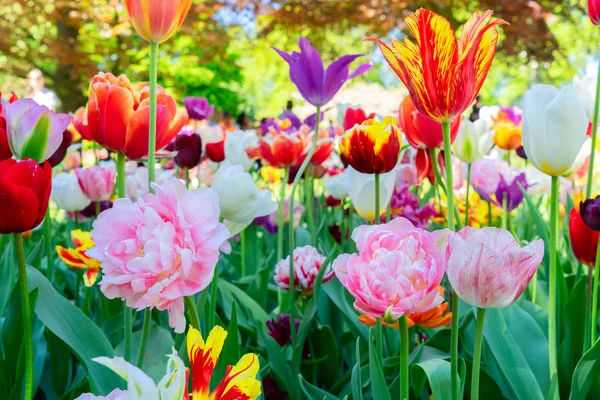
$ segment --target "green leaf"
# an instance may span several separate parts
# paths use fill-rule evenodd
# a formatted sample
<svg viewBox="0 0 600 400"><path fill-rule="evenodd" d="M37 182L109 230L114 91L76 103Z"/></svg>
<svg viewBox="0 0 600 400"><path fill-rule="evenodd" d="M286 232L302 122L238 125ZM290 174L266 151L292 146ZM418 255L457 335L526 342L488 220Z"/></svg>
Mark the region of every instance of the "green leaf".
<svg viewBox="0 0 600 400"><path fill-rule="evenodd" d="M301 389L298 382L295 378L291 368L281 351L280 346L276 343L274 339L261 333L262 342L264 342L267 353L269 364L273 373L277 376L284 385L287 391L291 396L292 399L301 399L300 393Z"/></svg>
<svg viewBox="0 0 600 400"><path fill-rule="evenodd" d="M309 383L299 374L298 376L298 380L303 393L307 396L308 399L313 400L339 400L339 398L313 385Z"/></svg>
<svg viewBox="0 0 600 400"><path fill-rule="evenodd" d="M225 301L224 308L226 316L231 320L231 312L233 300L235 301L248 311L248 314L244 313L241 313L237 316L239 325L242 325L248 329L253 329L256 322L259 322L263 329L266 329L266 321L270 318L264 309L243 290L223 279L219 279L218 284L219 291L221 292L223 300Z"/></svg>
<svg viewBox="0 0 600 400"><path fill-rule="evenodd" d="M222 352L213 376L211 380L215 383L217 383L221 381L225 374L226 367L229 365L236 365L241 356L240 351L238 326L237 323L237 307L235 302L233 302L230 322L227 331L227 336L224 343Z"/></svg>
<svg viewBox="0 0 600 400"><path fill-rule="evenodd" d="M557 392L558 386L558 381L556 373L552 377L548 391L546 395L545 400L554 400L558 394Z"/></svg>
<svg viewBox="0 0 600 400"><path fill-rule="evenodd" d="M371 388L374 398L381 400L391 400L391 398L383 372L383 370L376 352L374 344L375 328L370 328L369 345L369 365Z"/></svg>
<svg viewBox="0 0 600 400"><path fill-rule="evenodd" d="M16 275L17 267L15 262L14 249L10 242L10 239L8 235L3 235L2 240L7 242L4 246L2 256L0 262L0 315L5 315L5 311L10 299L14 284L16 283Z"/></svg>
<svg viewBox="0 0 600 400"><path fill-rule="evenodd" d="M362 386L362 382L360 370L361 370L360 363L361 363L360 346L360 337L358 337L356 341L356 363L353 368L352 371L351 379L352 395L355 400L363 400Z"/></svg>
<svg viewBox="0 0 600 400"><path fill-rule="evenodd" d="M429 360L417 363L411 365L410 372L412 376L410 378L416 393L421 393L425 379L427 380L431 389L433 397L437 400L452 400L451 381L451 366L450 362L440 359L431 359Z"/></svg>
<svg viewBox="0 0 600 400"><path fill-rule="evenodd" d="M322 291L326 293L333 302L340 310L346 318L349 323L348 325L355 336L359 335L365 339L368 339L368 331L366 326L359 322L357 313L350 303L347 299L345 289L337 279L329 281L326 285L322 285Z"/></svg>
<svg viewBox="0 0 600 400"><path fill-rule="evenodd" d="M35 245L32 250L28 253L27 257L26 262L29 266L34 264L38 265L43 254L44 244L45 238L42 236L38 242Z"/></svg>
<svg viewBox="0 0 600 400"><path fill-rule="evenodd" d="M574 372L571 385L570 400L577 400L586 399L592 386L600 374L600 339L597 339L592 348L585 353L577 365Z"/></svg>
<svg viewBox="0 0 600 400"><path fill-rule="evenodd" d="M38 300L34 312L49 330L66 343L85 366L88 372L88 379L93 392L105 394L120 386L121 381L115 374L108 369L92 361L92 358L101 356L114 357L114 352L112 346L102 331L80 310L59 294L48 280L36 269L28 266L27 273L31 290L39 288Z"/></svg>

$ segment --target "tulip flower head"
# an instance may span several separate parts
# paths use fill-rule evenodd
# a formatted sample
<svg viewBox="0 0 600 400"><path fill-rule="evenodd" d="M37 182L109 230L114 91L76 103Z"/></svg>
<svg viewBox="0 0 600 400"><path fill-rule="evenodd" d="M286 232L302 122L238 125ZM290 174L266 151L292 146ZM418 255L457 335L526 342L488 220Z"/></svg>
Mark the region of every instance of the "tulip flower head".
<svg viewBox="0 0 600 400"><path fill-rule="evenodd" d="M403 217L407 219L418 228L425 229L429 226L431 218L437 213L434 205L430 203L425 204L421 207L419 197L410 191L410 187L405 184L394 188L390 204L391 212L392 217Z"/></svg>
<svg viewBox="0 0 600 400"><path fill-rule="evenodd" d="M360 125L356 125L345 133L340 142L340 148L341 158L344 163L350 165L359 172L369 174L380 174L392 171L397 164L400 152L401 140L401 136L396 124L395 118L387 117L381 122L371 119L364 122Z"/></svg>
<svg viewBox="0 0 600 400"><path fill-rule="evenodd" d="M7 131L6 120L3 114L2 107L3 102L2 97L2 92L0 92L0 162L8 159L12 158L12 153L9 144ZM13 91L11 96L8 101L8 103L13 103L19 99Z"/></svg>
<svg viewBox="0 0 600 400"><path fill-rule="evenodd" d="M495 133L494 138L494 143L500 148L506 150L515 150L522 146L522 128L520 123L515 123L514 120L521 120L521 115L512 119L501 109L497 117L494 121L493 128Z"/></svg>
<svg viewBox="0 0 600 400"><path fill-rule="evenodd" d="M467 226L457 233L449 236L447 255L447 275L454 290L463 301L480 308L499 308L508 306L518 299L525 289L542 261L544 253L544 243L539 239L522 248L515 240L512 234L504 229L488 227L478 229Z"/></svg>
<svg viewBox="0 0 600 400"><path fill-rule="evenodd" d="M520 189L521 186L526 191L530 186L527 181L525 173L522 173L511 179L509 184L504 175L499 174L499 180L495 190L493 192L489 193L474 187L477 192L486 200L501 208L504 208L504 201L506 201L507 212L511 212L521 204L524 198L523 194Z"/></svg>
<svg viewBox="0 0 600 400"><path fill-rule="evenodd" d="M44 106L38 105L33 99L25 98L11 103L3 102L2 109L6 123L6 129L11 152L18 159L30 158L40 163L48 159L57 151L63 140L63 133L71 123L72 117L66 114L58 114Z"/></svg>
<svg viewBox="0 0 600 400"><path fill-rule="evenodd" d="M345 173L347 181L347 185L349 196L356 211L365 221L372 221L379 217L375 215L375 175L371 174L364 174L357 171L349 165ZM395 181L395 173L392 171L380 175L380 211L383 212L387 207L391 199L393 193Z"/></svg>
<svg viewBox="0 0 600 400"><path fill-rule="evenodd" d="M247 150L256 148L259 142L259 139L255 130L247 130L243 131L241 130L227 134L224 145L224 151L225 159L234 165L241 165L247 173L251 169L254 164L254 159L249 156Z"/></svg>
<svg viewBox="0 0 600 400"><path fill-rule="evenodd" d="M570 170L579 153L582 146L586 139L586 134L588 127L588 120L585 108L577 96L576 92L572 85L567 85L560 89L550 85L538 84L527 91L524 98L523 127L523 145L529 161L539 170L548 175L555 176L561 176Z"/></svg>
<svg viewBox="0 0 600 400"><path fill-rule="evenodd" d="M52 169L46 161L41 166L33 159L18 161L11 159L0 162L0 234L17 233L22 233L37 227L45 217L51 192L52 182Z"/></svg>
<svg viewBox="0 0 600 400"><path fill-rule="evenodd" d="M201 140L199 135L192 133L188 134L186 133L181 133L176 136L173 148L177 153L174 158L175 163L181 168L186 168L191 169L197 166L200 161L202 151Z"/></svg>
<svg viewBox="0 0 600 400"><path fill-rule="evenodd" d="M294 257L294 280L293 285L295 289L300 291L305 294L312 292L316 283L316 279L320 269L324 267L329 269L323 275L322 284L333 278L334 272L327 266L322 265L327 257L318 253L317 249L311 246L304 246L294 249L293 253ZM289 271L290 261L289 256L284 259L279 261L276 265L274 279L277 285L284 290L290 290L290 276Z"/></svg>
<svg viewBox="0 0 600 400"><path fill-rule="evenodd" d="M271 319L266 322L267 327L269 331L269 336L271 336L280 346L284 346L291 343L291 328L290 323L291 319L289 314L280 313L276 318ZM298 330L300 323L300 319L295 319L296 331Z"/></svg>
<svg viewBox="0 0 600 400"><path fill-rule="evenodd" d="M187 111L189 119L200 121L207 119L214 111L214 106L209 105L207 99L199 97L184 97L183 103Z"/></svg>
<svg viewBox="0 0 600 400"><path fill-rule="evenodd" d="M96 260L86 255L86 251L95 246L90 232L85 232L78 229L71 231L71 239L75 247L76 248L66 248L62 246L56 246L56 251L59 257L70 267L76 269L84 270L85 272L83 276L85 286L90 287L95 283L100 267L100 263Z"/></svg>
<svg viewBox="0 0 600 400"><path fill-rule="evenodd" d="M461 114L473 104L486 78L495 54L498 35L496 25L507 23L501 20L491 20L493 12L489 10L482 14L474 13L464 25L460 41L456 40L455 33L450 24L445 18L429 10L419 9L407 17L405 21L416 43L405 37L404 42L392 41L391 47L374 38L364 39L377 42L387 62L407 88L416 107L420 112L437 121L450 121Z"/></svg>
<svg viewBox="0 0 600 400"><path fill-rule="evenodd" d="M326 69L324 68L321 56L311 45L307 38L300 37L298 43L301 52L288 53L276 48L272 48L289 64L290 70L290 77L304 99L309 103L316 107L322 107L330 101L340 89L346 81L364 73L372 67L372 63L367 63L360 66L352 73L349 72L349 65L362 54L349 55L345 55L335 61Z"/></svg>
<svg viewBox="0 0 600 400"><path fill-rule="evenodd" d="M113 192L115 184L116 171L111 168L96 165L88 168L78 168L75 172L82 190L87 197L94 202L108 200L111 196Z"/></svg>
<svg viewBox="0 0 600 400"><path fill-rule="evenodd" d="M269 133L263 136L260 140L257 154L270 165L280 168L296 166L300 164L305 154L306 142L307 138L298 131L290 133L288 132L282 132L278 134Z"/></svg>
<svg viewBox="0 0 600 400"><path fill-rule="evenodd" d="M74 139L75 141L80 138L89 141L93 140L90 133L88 123L87 116L88 112L86 107L79 107L73 115L72 126L72 130L74 134Z"/></svg>
<svg viewBox="0 0 600 400"><path fill-rule="evenodd" d="M372 113L367 116L366 112L360 108L355 109L350 107L346 109L343 121L343 128L345 132L351 129L356 125L360 125L364 123L364 122L368 120L375 119L375 113Z"/></svg>
<svg viewBox="0 0 600 400"><path fill-rule="evenodd" d="M225 160L225 140L223 140L218 142L208 143L205 145L206 155L211 161L219 163Z"/></svg>
<svg viewBox="0 0 600 400"><path fill-rule="evenodd" d="M225 370L225 376L211 392L211 378L216 367L228 333L221 327L217 325L210 332L206 340L204 340L201 333L196 329L190 326L187 336L187 351L190 362L190 367L192 378L192 389L191 400L217 400L240 399L255 400L261 393L261 385L256 376L260 368L258 358L255 354L249 353L244 355L235 366L227 366Z"/></svg>
<svg viewBox="0 0 600 400"><path fill-rule="evenodd" d="M62 172L53 177L52 184L51 198L59 208L68 211L80 211L86 208L92 202L84 193L79 183L79 180L76 175Z"/></svg>
<svg viewBox="0 0 600 400"><path fill-rule="evenodd" d="M569 228L571 249L577 260L590 267L594 267L596 259L597 249L600 232L597 231L589 227L583 220L579 210L574 206L569 213Z"/></svg>
<svg viewBox="0 0 600 400"><path fill-rule="evenodd" d="M480 159L489 152L493 145L494 131L490 130L486 122L482 119L472 122L466 119L461 122L460 128L453 145L454 154L463 162L470 164Z"/></svg>
<svg viewBox="0 0 600 400"><path fill-rule="evenodd" d="M595 231L600 231L600 195L592 199L587 199L580 203L580 207L579 207L582 220L588 227Z"/></svg>
<svg viewBox="0 0 600 400"><path fill-rule="evenodd" d="M159 44L166 41L177 32L183 23L187 15L192 4L192 0L125 0L125 4L131 23L140 36L149 42Z"/></svg>
<svg viewBox="0 0 600 400"><path fill-rule="evenodd" d="M600 2L597 0L588 0L588 15L591 21L594 25L600 25Z"/></svg>
<svg viewBox="0 0 600 400"><path fill-rule="evenodd" d="M386 224L359 227L354 230L352 237L360 254L342 254L333 262L333 270L342 284L355 298L354 307L360 312L376 318L384 317L388 323L408 314L427 311L441 304L444 300L437 289L443 277L446 263L445 254L446 247L444 238L448 233L444 231L429 232L415 227L411 222L404 218L397 218Z"/></svg>
<svg viewBox="0 0 600 400"><path fill-rule="evenodd" d="M169 324L178 333L183 332L186 326L184 312L184 297L193 295L206 288L211 282L219 255L219 248L229 236L229 232L219 220L220 212L218 195L211 188L202 188L191 191L187 190L182 182L176 180L161 186L152 184L156 194L149 194L135 203L128 199L117 199L111 209L101 213L94 223L92 234L95 246L85 254L100 261L103 275L99 288L109 299L118 298L125 300L128 306L136 309L155 308L169 311Z"/></svg>
<svg viewBox="0 0 600 400"><path fill-rule="evenodd" d="M345 170L341 172L336 174L330 174L324 177L323 182L324 182L326 191L328 195L338 200L342 200L349 196L348 189L348 184L346 175Z"/></svg>

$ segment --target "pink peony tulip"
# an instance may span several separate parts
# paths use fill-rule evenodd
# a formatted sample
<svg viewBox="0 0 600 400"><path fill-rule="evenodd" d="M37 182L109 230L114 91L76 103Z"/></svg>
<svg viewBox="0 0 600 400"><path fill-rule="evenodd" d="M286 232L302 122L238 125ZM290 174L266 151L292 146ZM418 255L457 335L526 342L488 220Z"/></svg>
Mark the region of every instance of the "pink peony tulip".
<svg viewBox="0 0 600 400"><path fill-rule="evenodd" d="M298 288L304 293L308 293L313 291L317 276L326 258L326 257L318 253L317 249L308 245L294 249L294 286ZM278 286L285 290L289 290L290 282L289 271L290 261L289 256L278 262L275 268L275 274L274 279ZM322 281L324 283L331 279L334 274L330 268L324 273Z"/></svg>
<svg viewBox="0 0 600 400"><path fill-rule="evenodd" d="M440 283L444 274L446 263L445 254L447 230L432 232L417 228L408 219L399 217L386 224L356 227L351 237L356 243L359 254L342 254L332 263L335 273L342 284L355 298L354 306L359 312L376 317L383 317L386 313L386 319L396 320L406 314L427 311L443 302L443 298L436 288Z"/></svg>
<svg viewBox="0 0 600 400"><path fill-rule="evenodd" d="M116 171L113 169L100 166L93 166L88 168L77 168L75 172L79 182L79 184L85 195L91 200L95 202L108 200L111 196L114 188L115 183Z"/></svg>
<svg viewBox="0 0 600 400"><path fill-rule="evenodd" d="M512 234L504 229L488 227L480 229L466 227L449 237L447 253L447 275L452 286L460 298L469 304L482 308L498 308L507 306L514 302L523 292L542 261L544 253L544 243L539 239L522 248L515 240Z"/></svg>
<svg viewBox="0 0 600 400"><path fill-rule="evenodd" d="M219 248L229 236L229 232L219 220L219 200L217 194L208 187L189 192L181 181L173 181L161 186L153 184L156 194L149 194L135 203L128 199L119 199L115 201L113 208L102 213L94 223L92 235L95 246L86 253L100 262L103 276L99 286L106 297L125 299L127 306L140 310L149 307L169 311L169 324L178 334L185 330L186 322L184 314L184 296L191 296L206 288L212 279L219 254Z"/></svg>

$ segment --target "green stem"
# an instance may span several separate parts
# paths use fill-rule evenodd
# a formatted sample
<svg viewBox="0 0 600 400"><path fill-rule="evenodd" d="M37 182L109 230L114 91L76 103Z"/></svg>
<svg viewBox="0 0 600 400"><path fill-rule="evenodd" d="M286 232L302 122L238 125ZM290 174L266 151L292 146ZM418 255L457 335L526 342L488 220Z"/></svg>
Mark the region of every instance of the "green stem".
<svg viewBox="0 0 600 400"><path fill-rule="evenodd" d="M304 178L305 190L305 197L307 220L309 230L311 234L311 245L314 247L316 243L315 224L313 207L314 205L314 183L311 175L310 170L307 170L305 180Z"/></svg>
<svg viewBox="0 0 600 400"><path fill-rule="evenodd" d="M241 250L241 276L244 277L246 276L246 269L247 247L247 234L246 229L245 229L240 232Z"/></svg>
<svg viewBox="0 0 600 400"><path fill-rule="evenodd" d="M131 361L131 344L132 322L132 310L123 302L123 313L124 345L124 357L126 361ZM126 197L125 184L125 155L120 152L117 155L117 193L119 198L123 198Z"/></svg>
<svg viewBox="0 0 600 400"><path fill-rule="evenodd" d="M391 201L388 205L386 212L386 223L391 221L392 218L391 213Z"/></svg>
<svg viewBox="0 0 600 400"><path fill-rule="evenodd" d="M283 210L284 206L285 194L289 173L289 166L285 166L283 176L282 175L280 194L279 201L278 220L277 243L277 261L283 259L283 248L284 226L284 215Z"/></svg>
<svg viewBox="0 0 600 400"><path fill-rule="evenodd" d="M76 211L74 213L74 219L75 229L79 229L79 213L80 212Z"/></svg>
<svg viewBox="0 0 600 400"><path fill-rule="evenodd" d="M22 237L22 233L14 233L15 250L17 254L19 273L19 279L22 305L23 327L23 340L25 348L25 370L24 393L24 400L32 400L34 363L33 352L32 323L32 317L27 278L26 263Z"/></svg>
<svg viewBox="0 0 600 400"><path fill-rule="evenodd" d="M157 102L156 93L157 95L157 84L158 62L158 43L150 43L150 112L149 129L148 152L148 166L149 192L154 193L150 186L155 180L155 163L156 141L156 124Z"/></svg>
<svg viewBox="0 0 600 400"><path fill-rule="evenodd" d="M584 327L583 352L585 353L591 346L590 326L591 324L591 298L593 278L593 268L588 268L587 280L586 291L586 295L585 316Z"/></svg>
<svg viewBox="0 0 600 400"><path fill-rule="evenodd" d="M476 330L475 337L474 350L472 371L471 394L471 400L478 400L479 396L479 389L480 367L481 356L482 350L483 336L483 332L485 316L485 308L478 308L477 311Z"/></svg>
<svg viewBox="0 0 600 400"><path fill-rule="evenodd" d="M200 325L200 321L197 308L193 296L185 296L184 299L185 307L188 314L189 321L192 326L199 331L201 329Z"/></svg>
<svg viewBox="0 0 600 400"><path fill-rule="evenodd" d="M375 212L374 223L372 224L376 225L380 223L380 174L376 173L375 176Z"/></svg>
<svg viewBox="0 0 600 400"><path fill-rule="evenodd" d="M592 296L592 309L590 329L591 339L591 343L595 343L596 339L597 325L597 319L598 297L598 292L599 278L600 274L598 270L599 270L600 266L600 258L598 253L600 253L600 239L598 242L596 259L595 263Z"/></svg>
<svg viewBox="0 0 600 400"><path fill-rule="evenodd" d="M102 202L98 201L96 202L95 203L95 213L96 217L98 217L100 213L101 207L101 203Z"/></svg>
<svg viewBox="0 0 600 400"><path fill-rule="evenodd" d="M551 206L550 249L549 293L548 329L549 347L549 356L550 376L552 377L557 371L557 332L556 328L557 288L557 245L559 233L558 218L558 194L559 186L558 177L552 176ZM556 392L558 393L558 382Z"/></svg>
<svg viewBox="0 0 600 400"><path fill-rule="evenodd" d="M189 190L190 182L189 170L186 166L183 171L184 175L185 184L186 188L188 188Z"/></svg>
<svg viewBox="0 0 600 400"><path fill-rule="evenodd" d="M490 226L490 228L493 224L492 209L491 202L487 201L488 211L488 226Z"/></svg>
<svg viewBox="0 0 600 400"><path fill-rule="evenodd" d="M454 400L458 400L460 397L460 393L458 369L458 350L459 316L459 297L453 289L452 294L451 304L452 309L451 332L451 378L453 398Z"/></svg>
<svg viewBox="0 0 600 400"><path fill-rule="evenodd" d="M537 295L537 270L536 270L533 276L532 282L531 301L531 302L535 304Z"/></svg>
<svg viewBox="0 0 600 400"><path fill-rule="evenodd" d="M596 143L598 127L599 112L600 94L600 69L599 67L596 88L595 101L594 112L592 124L592 133L591 146L590 161L588 171L588 175L586 193L586 198L591 198L593 180L594 164Z"/></svg>
<svg viewBox="0 0 600 400"><path fill-rule="evenodd" d="M45 247L47 258L47 277L50 282L54 281L53 280L54 272L53 251L52 246L51 225L50 208L48 207L45 218L44 222L45 238Z"/></svg>
<svg viewBox="0 0 600 400"><path fill-rule="evenodd" d="M409 400L409 332L406 317L405 315L400 318L399 322L400 344L399 342L400 350L400 400Z"/></svg>
<svg viewBox="0 0 600 400"><path fill-rule="evenodd" d="M124 154L119 152L117 155L117 194L119 198L126 198L125 183L125 164L126 158Z"/></svg>
<svg viewBox="0 0 600 400"><path fill-rule="evenodd" d="M438 200L441 206L439 194L437 194L437 187L441 188L444 194L448 197L448 192L445 185L443 181L438 167L437 160L436 149L431 147L430 151L430 155L435 178L434 187ZM453 206L456 222L459 226L454 228L460 229L462 223L460 217L460 213L458 209L457 204L453 201ZM450 207L449 202L446 206ZM447 210L451 210L448 207Z"/></svg>
<svg viewBox="0 0 600 400"><path fill-rule="evenodd" d="M375 333L376 337L376 344L375 342L376 349L376 353L379 358L380 365L383 361L383 335L382 322L382 318L377 318L376 321Z"/></svg>
<svg viewBox="0 0 600 400"><path fill-rule="evenodd" d="M472 165L470 162L467 166L467 174L466 187L465 208L465 226L469 226L470 222L469 213L469 195L470 189L471 173L471 169Z"/></svg>
<svg viewBox="0 0 600 400"><path fill-rule="evenodd" d="M451 231L455 231L454 217L454 213L451 211L454 210L453 179L452 164L452 158L450 134L450 121L442 122L442 127L444 143L444 150L446 169L446 183L447 191L448 213L448 227ZM436 162L433 159L432 162Z"/></svg>
<svg viewBox="0 0 600 400"><path fill-rule="evenodd" d="M507 197L506 193L504 194L503 195L502 204L503 208L502 227L504 229L508 229L508 208Z"/></svg>
<svg viewBox="0 0 600 400"><path fill-rule="evenodd" d="M296 338L296 331L294 313L295 315L295 294L294 255L293 257L295 234L293 220L295 193L297 187L314 153L318 139L319 125L321 117L321 112L320 107L317 107L316 114L316 122L314 139L309 151L299 169L294 179L291 192L289 204L289 260L290 258L289 275L290 285L289 290L290 300L289 305L291 340L292 348L295 348Z"/></svg>
<svg viewBox="0 0 600 400"><path fill-rule="evenodd" d="M210 300L209 313L207 317L207 324L206 329L208 333L214 326L216 318L217 299L218 289L218 274L219 276L218 265L215 269L213 278L211 284L210 293L211 297Z"/></svg>
<svg viewBox="0 0 600 400"><path fill-rule="evenodd" d="M144 312L144 319L142 333L136 361L136 367L141 368L145 353L145 350L147 342L151 320L152 308L147 308Z"/></svg>

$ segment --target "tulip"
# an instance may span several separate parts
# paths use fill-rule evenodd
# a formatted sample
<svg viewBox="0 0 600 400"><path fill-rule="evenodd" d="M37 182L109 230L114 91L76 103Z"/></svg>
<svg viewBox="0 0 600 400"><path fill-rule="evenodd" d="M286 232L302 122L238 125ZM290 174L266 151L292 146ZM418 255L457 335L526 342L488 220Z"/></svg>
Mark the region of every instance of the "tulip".
<svg viewBox="0 0 600 400"><path fill-rule="evenodd" d="M109 73L101 73L92 78L89 93L88 116L88 127L93 140L110 150L123 153L130 159L138 159L148 156L148 141L150 104L148 84L145 83L132 87L127 77L123 75L116 77ZM161 149L171 142L187 122L187 118L183 114L178 114L175 100L158 86L157 102L156 137L156 150Z"/></svg>
<svg viewBox="0 0 600 400"><path fill-rule="evenodd" d="M560 176L569 171L586 139L586 133L588 126L588 120L584 106L578 98L575 90L572 85L568 85L559 90L555 86L539 84L526 92L524 99L523 130L523 144L529 161L538 169L548 175L555 176Z"/></svg>
<svg viewBox="0 0 600 400"><path fill-rule="evenodd" d="M93 140L89 131L88 118L87 116L88 114L86 107L79 107L73 115L73 119L72 124L73 124L73 128L80 137L85 140L89 141Z"/></svg>
<svg viewBox="0 0 600 400"><path fill-rule="evenodd" d="M262 159L272 166L280 168L290 167L298 165L302 160L306 146L305 137L298 132L290 133L286 132L282 132L278 134L267 134L260 139L258 153Z"/></svg>
<svg viewBox="0 0 600 400"><path fill-rule="evenodd" d="M53 178L52 183L51 199L55 202L58 207L66 211L81 211L90 205L91 201L84 193L79 183L78 176L63 172L58 174Z"/></svg>
<svg viewBox="0 0 600 400"><path fill-rule="evenodd" d="M398 161L401 142L401 136L396 125L396 121L392 117L387 117L381 123L373 119L366 121L361 125L356 125L345 133L340 142L340 148L341 158L344 163L350 165L358 172L369 174L382 174L392 171Z"/></svg>
<svg viewBox="0 0 600 400"><path fill-rule="evenodd" d="M175 138L174 145L174 149L178 153L174 158L175 163L181 168L191 169L198 165L200 161L202 147L201 144L201 139L199 135L192 133L191 134L181 133Z"/></svg>
<svg viewBox="0 0 600 400"><path fill-rule="evenodd" d="M91 287L95 283L100 267L100 263L96 260L86 255L86 251L95 246L90 232L85 232L77 229L72 231L71 232L71 238L75 248L66 248L62 246L56 246L56 251L59 257L71 268L85 270L83 277L84 283L87 287Z"/></svg>
<svg viewBox="0 0 600 400"><path fill-rule="evenodd" d="M291 320L290 315L281 313L275 318L271 319L266 322L267 327L269 331L269 336L271 336L280 346L284 346L291 343L291 329L290 324ZM300 320L296 318L295 323L296 331L300 325ZM287 398L287 395L283 398Z"/></svg>
<svg viewBox="0 0 600 400"><path fill-rule="evenodd" d="M460 115L473 104L486 78L495 54L498 37L496 25L507 23L501 20L491 21L493 12L489 10L482 14L474 13L466 23L460 41L456 40L455 33L450 24L445 18L429 10L419 9L407 17L405 21L416 41L416 45L406 37L403 42L392 41L392 48L385 44L380 39L370 38L364 39L377 42L387 62L406 87L417 109L430 118L440 122L449 121Z"/></svg>
<svg viewBox="0 0 600 400"><path fill-rule="evenodd" d="M73 135L68 129L63 132L62 142L58 148L47 160L51 167L54 167L61 163L65 158L67 152L73 141Z"/></svg>
<svg viewBox="0 0 600 400"><path fill-rule="evenodd" d="M574 207L571 210L569 214L569 228L571 247L573 253L579 262L591 267L595 266L599 236L599 232L591 228L584 222L578 209Z"/></svg>
<svg viewBox="0 0 600 400"><path fill-rule="evenodd" d="M368 71L371 67L373 63L367 63L360 66L353 72L349 74L349 64L362 55L361 54L349 55L345 55L335 61L325 70L320 54L314 49L306 38L300 37L298 43L300 49L300 53L294 51L289 54L283 51L273 47L273 49L289 64L290 70L290 77L304 99L309 103L316 107L321 107L328 103L340 89L345 82Z"/></svg>
<svg viewBox="0 0 600 400"><path fill-rule="evenodd" d="M326 257L322 255L312 246L305 246L294 249L294 277L293 288L305 294L310 293L314 290L317 277L321 268L328 268L323 275L322 280L322 284L328 281L334 276L334 272L324 264ZM286 291L290 289L289 256L276 263L274 279L276 284L281 288Z"/></svg>
<svg viewBox="0 0 600 400"><path fill-rule="evenodd" d="M493 146L493 141L494 131L489 130L487 123L483 120L478 120L474 122L464 119L461 124L453 145L454 154L463 162L470 164L480 159L488 153Z"/></svg>
<svg viewBox="0 0 600 400"><path fill-rule="evenodd" d="M521 127L516 125L511 121L505 119L501 119L496 122L493 126L495 132L494 139L494 143L500 148L506 150L514 150L522 146L522 136Z"/></svg>
<svg viewBox="0 0 600 400"><path fill-rule="evenodd" d="M241 165L246 172L250 170L254 164L254 160L248 156L247 149L255 149L259 142L259 139L255 130L247 130L245 131L240 131L229 133L225 139L224 148L225 159L234 165Z"/></svg>
<svg viewBox="0 0 600 400"><path fill-rule="evenodd" d="M52 181L51 167L46 161L41 165L31 159L16 162L13 158L0 162L0 234L17 233L23 233L36 227L41 223L45 216L51 191Z"/></svg>
<svg viewBox="0 0 600 400"><path fill-rule="evenodd" d="M588 15L591 21L594 25L600 25L600 2L597 0L588 0Z"/></svg>
<svg viewBox="0 0 600 400"><path fill-rule="evenodd" d="M586 73L586 74L582 76L576 75L573 77L572 84L576 92L579 99L584 106L589 120L593 121L595 102L595 91L597 83L597 74Z"/></svg>
<svg viewBox="0 0 600 400"><path fill-rule="evenodd" d="M504 208L504 201L506 201L506 211L511 212L520 205L524 198L523 194L520 188L521 186L525 191L531 186L527 181L525 173L522 173L511 179L509 184L504 175L498 173L498 183L495 189L489 192L484 191L478 185L475 189L483 198L501 208Z"/></svg>
<svg viewBox="0 0 600 400"><path fill-rule="evenodd" d="M325 162L328 159L332 152L334 147L334 142L333 138L329 134L329 132L324 130L320 132L313 155L310 160L310 164L314 166L319 166ZM306 138L305 143L312 143L315 133L316 132L311 132ZM308 152L308 149L305 149L305 152Z"/></svg>
<svg viewBox="0 0 600 400"><path fill-rule="evenodd" d="M40 106L32 99L26 98L10 103L4 103L2 109L6 123L9 144L12 154L19 159L31 158L40 163L46 160L56 152L63 139L63 133L71 123L72 117L66 114L58 114L44 106Z"/></svg>
<svg viewBox="0 0 600 400"><path fill-rule="evenodd" d="M97 165L87 168L78 168L75 173L84 194L92 201L97 202L108 200L112 195L115 183L116 170Z"/></svg>
<svg viewBox="0 0 600 400"><path fill-rule="evenodd" d="M199 97L185 97L183 103L187 111L189 118L193 120L200 121L207 119L214 111L214 106L210 106L207 99Z"/></svg>
<svg viewBox="0 0 600 400"><path fill-rule="evenodd" d="M244 171L241 165L231 165L226 161L220 167L214 176L211 187L218 194L221 213L221 217L225 220L224 223L232 236L240 232L247 226L257 217L269 215L277 210L277 203L271 199L271 192L267 189L259 190L250 174Z"/></svg>
<svg viewBox="0 0 600 400"><path fill-rule="evenodd" d="M581 217L584 223L591 229L595 231L600 231L600 195L591 200L591 198L587 199L580 204L580 211Z"/></svg>
<svg viewBox="0 0 600 400"><path fill-rule="evenodd" d="M225 140L217 142L209 143L205 145L206 154L209 159L214 162L218 163L224 161L225 157L224 147L225 145Z"/></svg>
<svg viewBox="0 0 600 400"><path fill-rule="evenodd" d="M364 110L360 108L354 109L350 107L346 109L343 121L343 128L345 132L352 128L356 125L360 125L364 122L371 119L375 119L375 113L372 113L367 116Z"/></svg>
<svg viewBox="0 0 600 400"><path fill-rule="evenodd" d="M323 181L324 182L326 191L329 195L338 200L342 200L349 196L349 192L348 187L348 183L345 170L341 172L333 175L329 175L324 178Z"/></svg>
<svg viewBox="0 0 600 400"><path fill-rule="evenodd" d="M192 0L125 0L125 4L131 23L140 36L149 42L159 44L166 41L177 32L183 23L187 15L192 4Z"/></svg>
<svg viewBox="0 0 600 400"><path fill-rule="evenodd" d="M376 220L379 216L376 216L375 196L373 194L375 191L375 175L361 173L357 171L350 166L346 170L347 185L351 201L358 214L366 221ZM379 210L385 210L389 204L394 189L395 177L395 172L380 174L380 195Z"/></svg>
<svg viewBox="0 0 600 400"><path fill-rule="evenodd" d="M418 228L425 229L429 226L431 218L436 215L436 210L433 204L427 203L421 207L419 197L410 191L408 185L404 184L394 188L390 204L391 217L403 217L407 219Z"/></svg>
<svg viewBox="0 0 600 400"><path fill-rule="evenodd" d="M12 158L12 153L10 149L8 138L7 128L6 124L6 120L3 114L2 107L3 102L2 99L2 92L0 92L0 162L8 159ZM19 99L13 92L11 96L8 101L8 103L13 103Z"/></svg>

